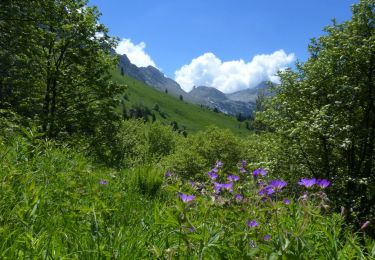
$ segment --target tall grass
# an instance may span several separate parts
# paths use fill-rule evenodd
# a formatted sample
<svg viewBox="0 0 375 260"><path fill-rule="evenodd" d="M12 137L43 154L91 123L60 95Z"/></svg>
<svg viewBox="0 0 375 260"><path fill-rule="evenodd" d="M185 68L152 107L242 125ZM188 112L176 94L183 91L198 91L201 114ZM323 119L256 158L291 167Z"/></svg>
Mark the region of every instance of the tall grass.
<svg viewBox="0 0 375 260"><path fill-rule="evenodd" d="M288 206L279 202L273 205L264 204L249 195L255 191L251 183L241 186L248 199L247 203L238 202L225 197L234 195L228 192L220 200L208 186L202 187L195 183L185 182L175 175L166 179L163 170L153 166L146 166L135 169L116 170L105 168L95 165L83 156L65 147L30 136L26 137L16 136L0 142L0 258L5 259L143 259L151 258L168 259L180 258L197 259L256 259L370 259L375 256L375 243L368 238L364 247L358 241L358 234L352 234L343 224L340 215L319 211L313 205L302 207L296 201ZM184 203L178 196L179 192L189 192L197 196L193 203ZM256 219L262 226L254 229L247 228L246 221ZM268 241L262 240L265 234L270 234L272 238Z"/></svg>

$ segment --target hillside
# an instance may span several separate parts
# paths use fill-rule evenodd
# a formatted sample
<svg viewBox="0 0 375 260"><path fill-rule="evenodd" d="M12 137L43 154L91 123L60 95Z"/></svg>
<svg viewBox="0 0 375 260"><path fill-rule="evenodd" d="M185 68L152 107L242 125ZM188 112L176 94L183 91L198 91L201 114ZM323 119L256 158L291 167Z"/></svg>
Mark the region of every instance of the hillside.
<svg viewBox="0 0 375 260"><path fill-rule="evenodd" d="M185 127L187 132L191 133L206 129L209 125L214 125L220 128L229 129L235 133L235 134L243 136L249 134L249 130L245 129L245 124L237 121L234 117L219 113L214 112L206 108L202 107L182 101L166 93L157 90L142 83L135 79L126 76L122 76L119 71L113 72L113 81L124 84L128 87L126 92L128 99L125 103L127 109L136 104L141 104L151 109L157 104L161 113L153 111L157 119L169 124L173 121L177 122L180 128ZM161 114L165 114L166 118L162 118Z"/></svg>

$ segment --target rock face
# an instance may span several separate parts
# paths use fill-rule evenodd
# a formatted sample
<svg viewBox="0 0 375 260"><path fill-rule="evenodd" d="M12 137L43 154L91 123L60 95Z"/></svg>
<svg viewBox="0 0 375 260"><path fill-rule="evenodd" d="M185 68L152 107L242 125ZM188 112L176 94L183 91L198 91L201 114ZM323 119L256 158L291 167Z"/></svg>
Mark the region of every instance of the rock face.
<svg viewBox="0 0 375 260"><path fill-rule="evenodd" d="M263 83L253 89L248 89L229 94L225 94L215 88L204 86L195 87L188 93L183 90L177 82L167 77L156 68L151 66L145 67L138 67L130 62L130 61L126 55L121 55L119 66L125 74L161 91L168 91L168 94L178 97L182 96L185 101L219 110L221 112L232 115L242 114L243 116L247 116L251 115L255 108L255 102L259 92L266 88L267 84Z"/></svg>
<svg viewBox="0 0 375 260"><path fill-rule="evenodd" d="M265 95L269 95L268 91L268 85L266 82L262 82L254 88L248 89L243 90L228 94L227 93L227 97L231 100L236 101L246 102L250 102L255 103L259 93L263 91Z"/></svg>
<svg viewBox="0 0 375 260"><path fill-rule="evenodd" d="M130 61L126 55L120 55L120 62L119 66L123 69L124 73L140 81L161 91L167 91L172 95L179 97L180 94L184 96L188 94L184 91L183 91L179 84L171 79L164 76L165 75L156 68L152 66L144 67L138 67L130 62Z"/></svg>
<svg viewBox="0 0 375 260"><path fill-rule="evenodd" d="M189 93L189 97L193 103L201 104L207 106L211 108L215 108L222 112L227 114L236 115L241 114L246 117L251 115L255 107L255 102L247 102L230 100L227 95L223 93L215 88L204 86L200 86L198 87L194 87Z"/></svg>

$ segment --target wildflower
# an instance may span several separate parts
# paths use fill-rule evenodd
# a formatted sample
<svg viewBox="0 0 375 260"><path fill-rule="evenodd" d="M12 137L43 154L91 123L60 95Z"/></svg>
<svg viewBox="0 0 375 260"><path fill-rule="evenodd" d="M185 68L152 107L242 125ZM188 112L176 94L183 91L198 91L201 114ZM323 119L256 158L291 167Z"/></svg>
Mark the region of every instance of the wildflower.
<svg viewBox="0 0 375 260"><path fill-rule="evenodd" d="M270 186L276 191L278 191L285 187L288 184L285 181L281 180L271 180L269 186Z"/></svg>
<svg viewBox="0 0 375 260"><path fill-rule="evenodd" d="M243 196L240 194L236 194L235 197L236 200L239 201L243 200Z"/></svg>
<svg viewBox="0 0 375 260"><path fill-rule="evenodd" d="M316 179L316 183L319 187L320 185L320 188L324 188L328 187L331 183L329 180L325 179L318 179L317 181Z"/></svg>
<svg viewBox="0 0 375 260"><path fill-rule="evenodd" d="M255 221L257 220L252 220L247 222L247 226L251 228L257 227L260 225Z"/></svg>
<svg viewBox="0 0 375 260"><path fill-rule="evenodd" d="M360 230L364 230L367 226L369 226L371 222L370 221L366 221L361 227Z"/></svg>
<svg viewBox="0 0 375 260"><path fill-rule="evenodd" d="M191 227L189 229L190 232L195 232L195 228Z"/></svg>
<svg viewBox="0 0 375 260"><path fill-rule="evenodd" d="M259 175L263 176L267 175L267 171L266 170L262 168L259 168L253 171L253 175L254 177L258 177Z"/></svg>
<svg viewBox="0 0 375 260"><path fill-rule="evenodd" d="M226 189L230 192L234 191L232 189L233 184L232 182L228 183L222 184L215 182L214 183L215 194L216 192L217 194L220 193L221 189Z"/></svg>
<svg viewBox="0 0 375 260"><path fill-rule="evenodd" d="M247 164L245 160L242 160L240 168L240 172L242 173L246 173L247 172L246 168Z"/></svg>
<svg viewBox="0 0 375 260"><path fill-rule="evenodd" d="M105 180L101 180L100 183L100 185L106 185L109 183Z"/></svg>
<svg viewBox="0 0 375 260"><path fill-rule="evenodd" d="M233 182L228 182L230 183L223 184L222 188L226 189L230 192L232 192L233 191L232 186L233 186Z"/></svg>
<svg viewBox="0 0 375 260"><path fill-rule="evenodd" d="M214 182L214 185L215 193L218 193L216 194L220 193L220 191L222 187L223 184L217 183L218 182Z"/></svg>
<svg viewBox="0 0 375 260"><path fill-rule="evenodd" d="M237 181L241 178L239 176L233 175L229 175L227 179L230 181Z"/></svg>
<svg viewBox="0 0 375 260"><path fill-rule="evenodd" d="M218 176L218 175L215 171L211 170L212 171L208 172L208 177L213 180L214 180L219 177Z"/></svg>
<svg viewBox="0 0 375 260"><path fill-rule="evenodd" d="M298 183L298 184L307 187L305 188L309 188L316 184L316 178L308 179L309 178L305 178L301 179Z"/></svg>
<svg viewBox="0 0 375 260"><path fill-rule="evenodd" d="M271 235L267 234L266 235L265 234L263 238L264 240L265 241L269 241L271 239Z"/></svg>
<svg viewBox="0 0 375 260"><path fill-rule="evenodd" d="M286 199L283 200L283 202L287 205L288 205L292 202L290 200L286 198Z"/></svg>
<svg viewBox="0 0 375 260"><path fill-rule="evenodd" d="M263 181L259 181L261 182L257 182L257 186L260 187L265 187L266 185L267 184Z"/></svg>
<svg viewBox="0 0 375 260"><path fill-rule="evenodd" d="M258 194L260 196L268 196L272 195L275 191L272 187L268 185L269 186L267 186L261 190L260 191Z"/></svg>
<svg viewBox="0 0 375 260"><path fill-rule="evenodd" d="M189 195L181 193L182 194L179 194L180 199L185 203L186 203L195 199L195 196L193 195Z"/></svg>
<svg viewBox="0 0 375 260"><path fill-rule="evenodd" d="M247 162L244 160L242 160L241 165L242 163L242 168L245 168L247 166Z"/></svg>
<svg viewBox="0 0 375 260"><path fill-rule="evenodd" d="M171 177L171 172L169 171L168 170L165 174L166 179L167 178Z"/></svg>
<svg viewBox="0 0 375 260"><path fill-rule="evenodd" d="M221 168L223 164L221 161L217 161L215 167L216 168Z"/></svg>

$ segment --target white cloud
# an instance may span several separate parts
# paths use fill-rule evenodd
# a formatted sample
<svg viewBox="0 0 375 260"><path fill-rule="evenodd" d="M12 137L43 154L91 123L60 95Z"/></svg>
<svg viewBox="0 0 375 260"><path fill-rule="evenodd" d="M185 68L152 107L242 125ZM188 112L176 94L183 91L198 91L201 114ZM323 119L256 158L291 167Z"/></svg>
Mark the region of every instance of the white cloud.
<svg viewBox="0 0 375 260"><path fill-rule="evenodd" d="M119 54L126 54L131 62L137 66L140 67L146 67L150 65L154 67L156 67L155 63L152 59L144 50L146 48L146 44L143 42L138 43L140 44L135 44L129 39L122 39L119 43L115 51Z"/></svg>
<svg viewBox="0 0 375 260"><path fill-rule="evenodd" d="M271 54L256 55L250 62L246 62L243 60L227 61L223 62L212 53L206 53L192 60L190 64L185 65L175 72L175 79L185 91L190 91L195 86L202 86L200 85L214 87L225 93L230 93L248 88L254 87L263 81L269 80L275 82L279 80L276 75L277 71L284 68L295 61L295 55L292 53L287 55L284 50L278 50Z"/></svg>

